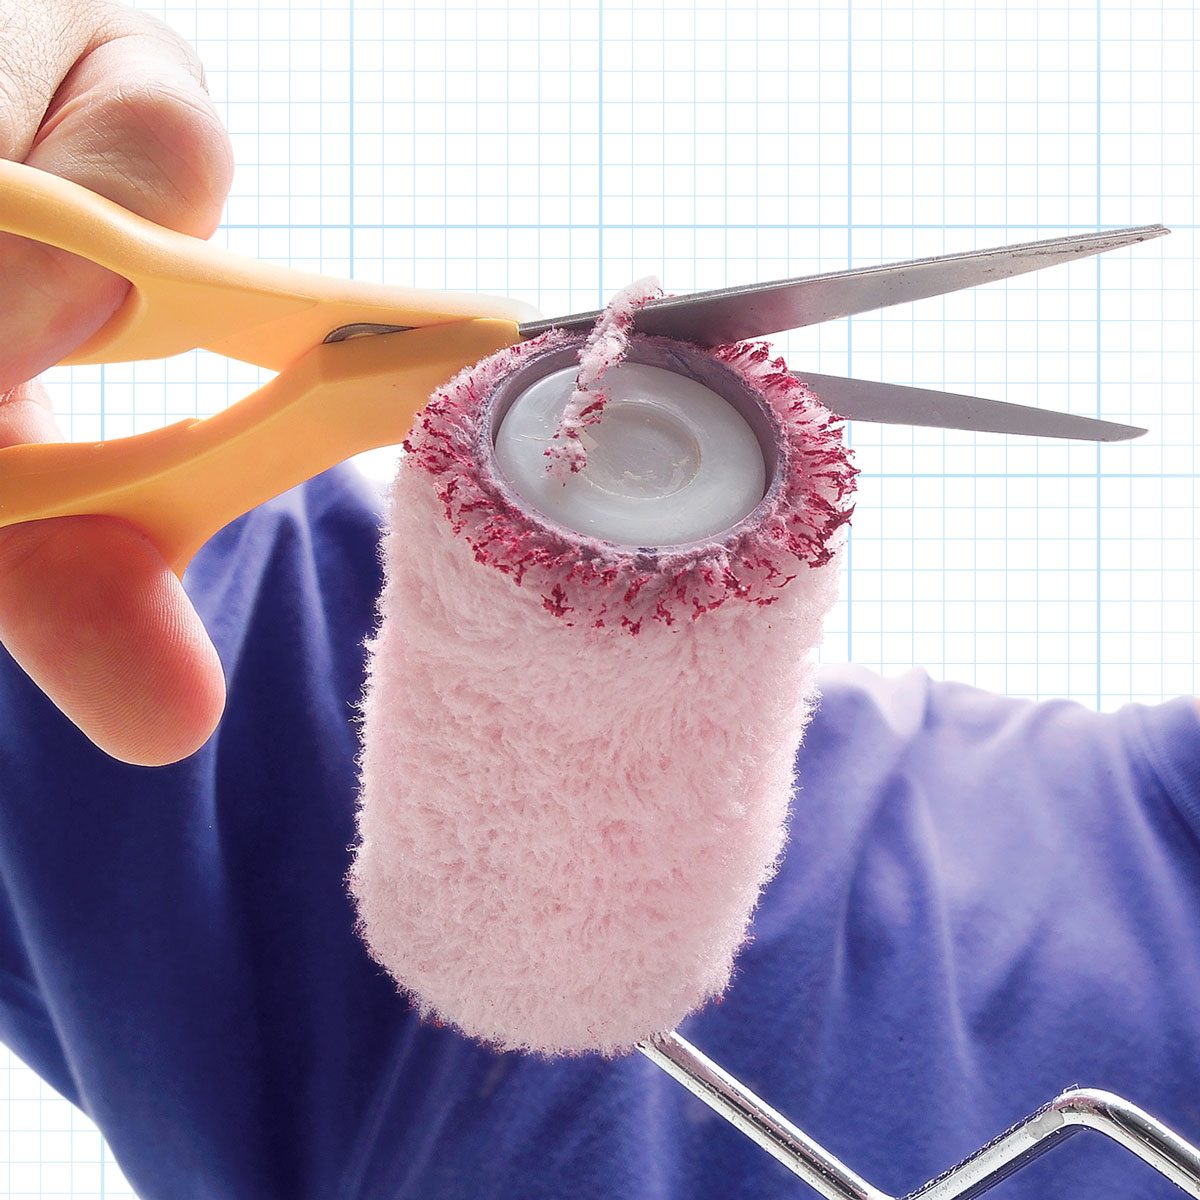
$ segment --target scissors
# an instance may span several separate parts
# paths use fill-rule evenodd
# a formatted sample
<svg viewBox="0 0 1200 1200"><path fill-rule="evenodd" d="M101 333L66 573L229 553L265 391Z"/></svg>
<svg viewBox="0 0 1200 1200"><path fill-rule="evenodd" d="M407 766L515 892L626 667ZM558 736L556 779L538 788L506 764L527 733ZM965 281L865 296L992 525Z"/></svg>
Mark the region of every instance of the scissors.
<svg viewBox="0 0 1200 1200"><path fill-rule="evenodd" d="M267 264L156 225L77 184L24 164L0 161L0 229L84 257L128 279L133 286L113 316L61 363L94 364L163 358L199 347L279 372L271 381L216 415L108 441L29 444L0 450L0 527L37 519L86 514L118 516L143 529L179 576L200 546L234 518L354 454L402 442L417 411L436 388L483 357L554 328L590 330L600 311L546 319L522 301L485 295L422 291L333 278ZM988 283L1138 243L1170 232L1161 224L1078 235L885 265L661 298L636 313L634 329L708 347L758 337ZM801 376L830 411L844 419L1101 441L1136 438L1144 429L1041 409L912 387L804 372Z"/></svg>

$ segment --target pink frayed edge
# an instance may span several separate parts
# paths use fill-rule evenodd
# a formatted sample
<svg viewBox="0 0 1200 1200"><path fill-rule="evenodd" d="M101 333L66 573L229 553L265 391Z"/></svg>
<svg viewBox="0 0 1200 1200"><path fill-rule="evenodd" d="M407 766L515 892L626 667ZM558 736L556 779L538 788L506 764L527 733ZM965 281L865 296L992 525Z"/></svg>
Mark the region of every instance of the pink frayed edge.
<svg viewBox="0 0 1200 1200"><path fill-rule="evenodd" d="M481 448L490 436L483 426L484 402L496 386L535 356L574 342L577 337L554 327L538 337L503 350L462 371L432 395L404 444L411 464L430 473L454 533L467 539L477 561L509 575L517 585L535 590L545 610L568 626L617 629L636 636L647 621L678 629L729 602L770 606L802 567L821 568L833 558L836 531L851 520L855 475L840 419L828 411L765 342L747 341L712 348L709 355L741 376L764 397L779 423L783 479L745 521L720 537L673 551L620 546L565 529L519 507L483 464ZM670 339L646 337L646 341L672 346Z"/></svg>
<svg viewBox="0 0 1200 1200"><path fill-rule="evenodd" d="M661 296L664 292L656 276L647 276L632 283L614 295L593 328L580 352L574 390L561 417L553 439L559 444L550 446L544 453L549 460L546 472L564 481L568 474L583 471L587 461L587 451L580 435L581 430L601 420L610 394L599 386L605 374L627 355L634 314L651 300Z"/></svg>

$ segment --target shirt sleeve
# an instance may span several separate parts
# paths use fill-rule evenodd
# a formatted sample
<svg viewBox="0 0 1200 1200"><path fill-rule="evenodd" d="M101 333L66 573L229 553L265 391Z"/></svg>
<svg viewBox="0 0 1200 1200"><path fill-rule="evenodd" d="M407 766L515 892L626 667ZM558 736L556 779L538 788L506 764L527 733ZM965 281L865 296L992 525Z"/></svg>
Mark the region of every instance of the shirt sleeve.
<svg viewBox="0 0 1200 1200"><path fill-rule="evenodd" d="M28 785L28 764L24 754L31 742L39 737L40 718L49 705L4 648L0 645L0 1039L62 1095L78 1105L80 1097L47 1003L49 999L34 967L36 932L28 930L23 920L27 900L21 877L11 868L7 848L13 844L9 833L14 816L19 821Z"/></svg>
<svg viewBox="0 0 1200 1200"><path fill-rule="evenodd" d="M774 1023L776 1036L799 1021L820 1055L802 1055L807 1090L793 1088L786 1070L763 1085L801 1127L834 1143L851 1129L860 1131L851 1161L875 1183L902 1195L1073 1084L1120 1093L1194 1140L1200 1131L1200 832L1195 821L1200 772L1200 719L1191 696L1103 713L1071 701L1010 698L914 670L890 679L850 665L824 670L821 709L798 756L796 810L789 853L759 912L760 939L743 957L743 971L779 955L780 980L803 964L803 998ZM1148 1170L1129 1155L1085 1146L1050 1156L1014 1195L1158 1196Z"/></svg>
<svg viewBox="0 0 1200 1200"><path fill-rule="evenodd" d="M1200 850L1200 706L1200 701L1188 696L1181 696L1157 706L1130 704L1118 711L1117 718L1133 758L1141 764L1141 777L1145 787L1158 790L1177 807L1181 816L1190 828Z"/></svg>

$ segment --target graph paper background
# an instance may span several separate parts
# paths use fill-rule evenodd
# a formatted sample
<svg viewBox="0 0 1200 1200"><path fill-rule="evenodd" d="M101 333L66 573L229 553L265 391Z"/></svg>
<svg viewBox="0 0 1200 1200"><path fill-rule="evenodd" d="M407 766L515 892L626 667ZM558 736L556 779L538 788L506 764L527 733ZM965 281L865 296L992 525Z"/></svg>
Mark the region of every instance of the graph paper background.
<svg viewBox="0 0 1200 1200"><path fill-rule="evenodd" d="M792 367L943 388L1142 424L1151 432L1134 444L1101 446L855 424L849 433L862 473L843 591L822 655L894 673L912 666L1017 696L1070 698L1099 709L1200 691L1197 650L1198 582L1195 257L1197 168L1196 17L1190 2L973 5L858 0L825 6L730 0L433 4L280 0L173 0L141 4L197 44L240 162L218 242L266 260L400 285L513 294L550 315L599 306L619 286L648 273L676 293L1128 224L1167 223L1171 237L1094 261L773 339ZM255 369L202 354L158 363L51 371L50 388L71 438L115 437L221 409L266 377ZM133 1196L95 1127L0 1048L0 1198ZM392 452L366 456L365 470L385 475Z"/></svg>

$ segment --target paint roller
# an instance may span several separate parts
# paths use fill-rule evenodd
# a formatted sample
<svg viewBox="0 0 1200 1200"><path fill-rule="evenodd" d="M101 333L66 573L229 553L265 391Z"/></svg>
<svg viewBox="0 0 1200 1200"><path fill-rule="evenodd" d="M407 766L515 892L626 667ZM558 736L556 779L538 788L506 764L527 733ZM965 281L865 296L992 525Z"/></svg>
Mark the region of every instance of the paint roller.
<svg viewBox="0 0 1200 1200"><path fill-rule="evenodd" d="M348 878L365 944L422 1013L497 1048L553 1055L627 1052L725 990L761 890L773 873L783 847L797 747L815 701L813 652L837 592L838 551L855 479L839 422L761 341L705 348L663 337L631 335L632 313L660 292L646 279L617 295L589 335L554 329L469 367L435 392L410 433L387 501L382 590L361 708L359 838Z"/></svg>

